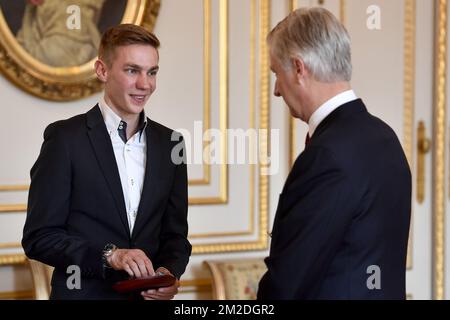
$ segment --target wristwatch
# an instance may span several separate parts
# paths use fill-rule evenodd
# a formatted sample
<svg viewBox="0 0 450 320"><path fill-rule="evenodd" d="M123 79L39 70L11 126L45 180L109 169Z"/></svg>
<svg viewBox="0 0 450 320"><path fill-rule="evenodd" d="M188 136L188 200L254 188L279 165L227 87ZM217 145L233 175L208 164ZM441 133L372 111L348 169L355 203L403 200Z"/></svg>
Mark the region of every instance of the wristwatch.
<svg viewBox="0 0 450 320"><path fill-rule="evenodd" d="M111 268L110 264L108 262L108 257L109 257L113 254L116 249L117 251L117 246L113 244L109 243L108 244L107 243L103 249L102 257L103 263L103 265L106 267Z"/></svg>

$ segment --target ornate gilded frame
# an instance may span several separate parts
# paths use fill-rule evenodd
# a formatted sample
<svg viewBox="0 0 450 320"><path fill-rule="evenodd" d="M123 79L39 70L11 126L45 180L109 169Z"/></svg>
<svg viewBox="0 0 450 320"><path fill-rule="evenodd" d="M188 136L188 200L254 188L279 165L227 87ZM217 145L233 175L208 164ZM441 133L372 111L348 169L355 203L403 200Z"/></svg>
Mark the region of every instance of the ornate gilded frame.
<svg viewBox="0 0 450 320"><path fill-rule="evenodd" d="M9 27L0 8L0 70L5 76L8 79L18 87L31 94L44 99L56 101L67 101L79 99L92 95L102 89L101 83L97 79L94 73L93 68L94 59L82 65L75 67L51 67L37 60L27 53L16 40ZM160 0L134 0L128 2L121 22L141 25L149 30L153 30L160 7Z"/></svg>

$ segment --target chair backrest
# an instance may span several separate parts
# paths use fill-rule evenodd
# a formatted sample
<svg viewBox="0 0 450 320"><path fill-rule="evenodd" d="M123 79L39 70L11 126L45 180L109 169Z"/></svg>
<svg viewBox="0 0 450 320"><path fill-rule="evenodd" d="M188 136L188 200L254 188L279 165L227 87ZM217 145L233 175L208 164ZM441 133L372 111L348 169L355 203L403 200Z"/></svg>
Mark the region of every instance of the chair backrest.
<svg viewBox="0 0 450 320"><path fill-rule="evenodd" d="M48 300L50 296L51 288L50 284L53 271L54 268L35 260L28 259L31 271L34 288L35 298L37 300Z"/></svg>
<svg viewBox="0 0 450 320"><path fill-rule="evenodd" d="M253 258L255 259L218 260L208 260L203 263L209 268L212 275L213 299L222 300L255 300L259 282L262 277L267 270L263 258Z"/></svg>

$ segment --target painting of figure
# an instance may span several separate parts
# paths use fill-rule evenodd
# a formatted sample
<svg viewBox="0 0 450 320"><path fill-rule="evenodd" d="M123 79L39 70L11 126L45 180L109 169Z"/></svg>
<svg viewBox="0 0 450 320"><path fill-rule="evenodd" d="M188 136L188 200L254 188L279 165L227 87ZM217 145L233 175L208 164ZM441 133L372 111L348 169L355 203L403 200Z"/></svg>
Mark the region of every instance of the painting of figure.
<svg viewBox="0 0 450 320"><path fill-rule="evenodd" d="M15 35L18 42L29 54L39 61L51 67L74 67L82 65L96 57L101 34L106 28L120 23L124 14L127 0L28 0L18 1L0 0L0 7L11 31Z"/></svg>

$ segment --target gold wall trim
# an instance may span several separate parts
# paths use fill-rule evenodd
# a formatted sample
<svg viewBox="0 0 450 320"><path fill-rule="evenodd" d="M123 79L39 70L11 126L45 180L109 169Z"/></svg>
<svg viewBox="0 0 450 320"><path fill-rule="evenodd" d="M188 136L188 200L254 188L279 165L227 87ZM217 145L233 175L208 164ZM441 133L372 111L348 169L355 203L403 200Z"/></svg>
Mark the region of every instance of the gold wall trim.
<svg viewBox="0 0 450 320"><path fill-rule="evenodd" d="M28 191L29 189L29 185L0 185L0 192L17 191Z"/></svg>
<svg viewBox="0 0 450 320"><path fill-rule="evenodd" d="M340 0L340 20L345 26L346 22L346 7L347 5L346 0Z"/></svg>
<svg viewBox="0 0 450 320"><path fill-rule="evenodd" d="M260 128L267 131L267 135L261 144L260 149L264 155L268 155L270 148L270 137L269 133L270 129L270 75L268 46L266 41L266 37L270 30L270 10L271 0L261 0L260 17L260 49L259 53L260 57L260 92ZM268 235L268 221L269 199L269 176L262 174L263 169L267 169L260 163L259 168L260 172L259 177L259 206L260 210L259 233L259 245L263 249L267 249Z"/></svg>
<svg viewBox="0 0 450 320"><path fill-rule="evenodd" d="M269 146L269 111L269 69L268 50L265 38L269 31L270 21L270 0L260 0L259 5L259 19L260 23L259 34L259 55L260 77L260 129L266 129L267 136L261 137L260 146L261 154L268 154ZM196 254L242 251L263 250L267 248L268 214L269 199L268 195L269 189L269 184L268 176L262 174L263 168L261 164L259 166L259 214L258 239L253 241L242 241L230 243L216 243L197 245L193 245L193 253Z"/></svg>
<svg viewBox="0 0 450 320"><path fill-rule="evenodd" d="M210 89L211 79L211 4L210 0L204 0L204 104L205 108L204 109L203 120L204 130L210 130L210 119L211 115L210 111L211 107L211 93ZM204 179L208 184L210 181L210 165L204 164ZM207 143L203 142L204 150Z"/></svg>
<svg viewBox="0 0 450 320"><path fill-rule="evenodd" d="M0 255L0 266L17 265L22 265L26 263L27 261L27 259L25 255L21 253L17 253L19 254L4 254Z"/></svg>
<svg viewBox="0 0 450 320"><path fill-rule="evenodd" d="M203 0L203 14L204 18L203 29L203 69L203 102L204 106L203 111L203 132L207 132L210 128L211 106L211 45L211 0ZM205 185L210 184L210 176L211 166L208 160L206 164L203 159L203 177L199 179L189 179L188 184L191 185ZM203 149L202 151L206 149L207 145L206 141L203 141ZM205 154L209 156L209 152Z"/></svg>
<svg viewBox="0 0 450 320"><path fill-rule="evenodd" d="M0 205L0 214L3 213L25 212L26 212L27 205L25 204L3 204L5 205ZM0 188L0 192L4 192L23 191L28 191L30 186L26 185L1 185Z"/></svg>
<svg viewBox="0 0 450 320"><path fill-rule="evenodd" d="M190 288L186 288L180 287L179 292L182 293L186 294L189 293L206 293L204 292L212 293L212 287L206 286L195 286L197 287Z"/></svg>
<svg viewBox="0 0 450 320"><path fill-rule="evenodd" d="M188 181L188 185L191 186L206 185L210 184L210 166L211 165L203 164L203 177L198 179L189 179ZM205 172L208 172L208 174L205 174ZM191 203L190 201L190 204L194 204L196 203Z"/></svg>
<svg viewBox="0 0 450 320"><path fill-rule="evenodd" d="M203 233L189 234L188 238L191 239L209 238L218 237L227 237L246 236L251 235L254 233L252 231L253 227L251 226L249 230L243 231L220 232Z"/></svg>
<svg viewBox="0 0 450 320"><path fill-rule="evenodd" d="M229 252L248 251L252 251L263 250L267 249L267 231L259 235L259 239L255 241L249 241L247 242L243 241L227 243L215 243L199 245L194 245L192 251L193 254L199 254L218 253Z"/></svg>
<svg viewBox="0 0 450 320"><path fill-rule="evenodd" d="M289 129L288 127L289 133L289 149L288 162L289 170L291 169L297 157L296 146L297 142L296 141L296 119L292 116L290 114L288 115L289 119Z"/></svg>
<svg viewBox="0 0 450 320"><path fill-rule="evenodd" d="M415 101L415 65L416 59L415 55L416 45L416 0L405 0L404 43L404 99L403 122L403 146L411 171L414 167L413 158L413 137ZM413 265L412 256L413 238L412 234L413 216L413 209L411 215L411 224L408 244L407 265L407 269L412 269ZM410 200L413 201L414 197Z"/></svg>
<svg viewBox="0 0 450 320"><path fill-rule="evenodd" d="M17 242L12 242L10 243L0 243L0 249L5 249L18 248L22 248L22 247L21 243Z"/></svg>
<svg viewBox="0 0 450 320"><path fill-rule="evenodd" d="M8 205L0 205L0 213L7 213L22 212L26 212L27 210L27 205L25 204L10 204Z"/></svg>
<svg viewBox="0 0 450 320"><path fill-rule="evenodd" d="M209 286L213 283L212 282L211 278L200 278L196 279L190 279L182 280L180 281L180 285L187 286Z"/></svg>
<svg viewBox="0 0 450 320"><path fill-rule="evenodd" d="M228 127L228 68L229 64L228 57L228 0L220 0L220 22L219 20L220 28L219 35L220 47L219 49L220 53L220 82L219 94L220 114L221 147L222 146L221 158L222 164L220 172L221 179L220 182L220 198L226 202L228 198L228 165L226 164L228 159L228 141L226 132Z"/></svg>
<svg viewBox="0 0 450 320"><path fill-rule="evenodd" d="M24 299L29 300L34 299L34 291L32 290L24 290L22 291L0 292L0 300L17 300Z"/></svg>
<svg viewBox="0 0 450 320"><path fill-rule="evenodd" d="M289 140L289 148L288 161L288 165L289 171L292 167L294 162L297 156L296 147L297 142L296 139L296 118L294 118L289 112L288 116L288 120ZM291 0L290 3L289 7L289 11L291 12L297 9L297 0Z"/></svg>
<svg viewBox="0 0 450 320"><path fill-rule="evenodd" d="M3 213L25 212L26 212L26 204L3 204L5 205L0 205L0 214ZM28 185L0 185L0 192L4 192L23 191L28 191L29 187Z"/></svg>
<svg viewBox="0 0 450 320"><path fill-rule="evenodd" d="M179 293L195 293L208 292L212 292L212 281L209 277L209 279L197 279L181 280L180 282L180 286Z"/></svg>
<svg viewBox="0 0 450 320"><path fill-rule="evenodd" d="M189 198L189 205L213 205L224 204L227 202L221 197L199 197L197 198Z"/></svg>
<svg viewBox="0 0 450 320"><path fill-rule="evenodd" d="M205 205L226 204L228 201L228 183L227 142L228 112L228 0L220 0L219 19L219 127L221 134L221 145L220 143L221 157L219 191L219 197L197 197L189 198L189 205ZM204 9L205 15L209 15L210 20L210 0L204 0ZM204 98L210 102L210 92L208 88L205 92ZM205 31L206 34L210 33L210 22L208 22L208 26L204 25L208 30ZM208 109L208 116L203 118L207 120L207 124L210 125L209 116L210 113ZM209 52L210 40L207 40L206 50ZM204 74L210 78L210 70Z"/></svg>
<svg viewBox="0 0 450 320"><path fill-rule="evenodd" d="M212 279L210 278L199 278L197 279L193 279L181 280L180 282L180 286L188 287L197 286L211 286L212 284Z"/></svg>
<svg viewBox="0 0 450 320"><path fill-rule="evenodd" d="M439 300L445 299L445 214L445 169L446 125L446 93L447 79L446 75L447 67L447 0L437 0L435 34L435 74L434 95L435 99L434 104L434 124L433 139L435 148L433 154L433 179L434 183L433 202L433 298Z"/></svg>
<svg viewBox="0 0 450 320"><path fill-rule="evenodd" d="M249 78L250 82L249 85L250 91L249 110L250 128L255 129L256 123L255 119L256 115L255 109L256 105L256 87L255 89L256 81L256 23L257 9L256 0L250 0L250 42L249 73ZM247 232L247 234L253 234L254 232L255 199L255 174L256 166L252 163L250 166L250 179L249 210L250 214L249 221L250 228ZM256 142L253 135L250 135L250 159L255 159L255 148Z"/></svg>

